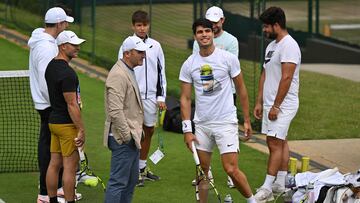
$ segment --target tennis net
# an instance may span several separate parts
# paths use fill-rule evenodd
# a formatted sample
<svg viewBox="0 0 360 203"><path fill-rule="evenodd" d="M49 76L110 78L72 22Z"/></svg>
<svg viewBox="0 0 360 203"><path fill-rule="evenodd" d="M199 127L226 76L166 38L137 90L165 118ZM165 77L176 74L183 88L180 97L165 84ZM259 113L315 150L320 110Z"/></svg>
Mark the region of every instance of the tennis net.
<svg viewBox="0 0 360 203"><path fill-rule="evenodd" d="M9 172L25 172L36 171L38 170L37 157L37 146L39 131L40 118L34 107L30 92L28 71L0 71L0 173Z"/></svg>

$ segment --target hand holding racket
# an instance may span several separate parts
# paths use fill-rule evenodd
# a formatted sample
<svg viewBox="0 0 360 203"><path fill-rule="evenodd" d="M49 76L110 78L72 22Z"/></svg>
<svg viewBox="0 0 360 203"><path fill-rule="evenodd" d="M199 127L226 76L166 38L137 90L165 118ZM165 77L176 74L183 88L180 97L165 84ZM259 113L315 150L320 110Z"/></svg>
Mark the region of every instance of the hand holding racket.
<svg viewBox="0 0 360 203"><path fill-rule="evenodd" d="M193 157L195 161L196 165L196 179L195 192L196 200L201 203L221 203L221 198L214 184L206 175L200 165L200 161L196 150L194 142L191 142L191 146L193 154Z"/></svg>
<svg viewBox="0 0 360 203"><path fill-rule="evenodd" d="M75 143L75 146L79 148L83 149L85 141L85 134L83 130L79 130L78 133L77 137L74 139Z"/></svg>

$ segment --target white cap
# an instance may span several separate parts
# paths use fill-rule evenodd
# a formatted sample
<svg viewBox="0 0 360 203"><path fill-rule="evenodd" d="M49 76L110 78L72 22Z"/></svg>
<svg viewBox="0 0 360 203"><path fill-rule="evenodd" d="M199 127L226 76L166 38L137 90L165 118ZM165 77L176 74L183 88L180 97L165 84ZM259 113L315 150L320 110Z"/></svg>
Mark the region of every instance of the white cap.
<svg viewBox="0 0 360 203"><path fill-rule="evenodd" d="M206 19L207 19L212 22L217 22L222 18L224 17L222 9L216 6L214 6L210 7L206 12L206 16L205 14Z"/></svg>
<svg viewBox="0 0 360 203"><path fill-rule="evenodd" d="M128 36L124 41L122 45L122 50L123 52L132 50L133 49L140 51L146 51L147 47L148 48L141 38L140 38L136 36Z"/></svg>
<svg viewBox="0 0 360 203"><path fill-rule="evenodd" d="M84 39L78 38L78 36L73 32L68 30L64 30L66 31L61 32L58 36L56 40L58 45L65 44L65 43L69 43L75 45L79 45L85 41Z"/></svg>
<svg viewBox="0 0 360 203"><path fill-rule="evenodd" d="M62 8L58 7L53 7L46 12L45 17L45 23L59 23L65 21L69 22L70 23L74 22L74 18L66 15L65 11Z"/></svg>

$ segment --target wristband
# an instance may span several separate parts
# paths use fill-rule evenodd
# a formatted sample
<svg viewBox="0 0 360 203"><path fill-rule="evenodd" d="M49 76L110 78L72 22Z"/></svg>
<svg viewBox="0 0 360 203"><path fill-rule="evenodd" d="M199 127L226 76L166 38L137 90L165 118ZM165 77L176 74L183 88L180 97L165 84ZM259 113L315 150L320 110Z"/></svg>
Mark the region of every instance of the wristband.
<svg viewBox="0 0 360 203"><path fill-rule="evenodd" d="M186 120L182 121L182 129L183 133L193 132L192 131L192 125L190 120Z"/></svg>
<svg viewBox="0 0 360 203"><path fill-rule="evenodd" d="M275 110L280 110L280 107L278 106L273 105L272 108L277 109Z"/></svg>

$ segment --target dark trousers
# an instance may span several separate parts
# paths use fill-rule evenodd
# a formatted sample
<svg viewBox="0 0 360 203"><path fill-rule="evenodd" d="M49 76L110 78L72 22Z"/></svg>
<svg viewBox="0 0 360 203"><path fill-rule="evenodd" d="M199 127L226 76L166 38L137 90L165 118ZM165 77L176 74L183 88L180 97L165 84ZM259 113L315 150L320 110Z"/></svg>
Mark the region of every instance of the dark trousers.
<svg viewBox="0 0 360 203"><path fill-rule="evenodd" d="M139 177L139 155L140 153L135 144L135 142L132 138L129 143L118 144L112 136L109 136L108 142L108 146L112 153L111 158L110 177L107 186L105 197L105 203L131 203L131 202L135 187Z"/></svg>
<svg viewBox="0 0 360 203"><path fill-rule="evenodd" d="M38 163L40 174L39 180L40 184L40 195L47 195L46 182L46 175L50 160L51 156L50 155L50 151L51 135L48 124L50 112L51 112L51 108L50 107L43 110L37 110L40 115L41 120L40 133L40 134L38 142ZM59 176L59 189L62 185L62 171L61 169Z"/></svg>

